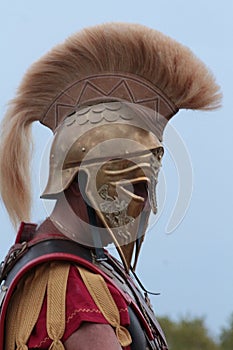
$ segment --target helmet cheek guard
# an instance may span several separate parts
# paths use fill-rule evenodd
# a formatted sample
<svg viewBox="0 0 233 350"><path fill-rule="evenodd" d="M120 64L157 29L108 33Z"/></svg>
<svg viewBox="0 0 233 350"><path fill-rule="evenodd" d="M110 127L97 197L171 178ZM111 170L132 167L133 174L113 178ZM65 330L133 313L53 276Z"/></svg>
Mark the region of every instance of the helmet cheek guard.
<svg viewBox="0 0 233 350"><path fill-rule="evenodd" d="M152 206L151 203L157 197L151 192L155 193L155 187L151 187L157 182L157 178L160 166L160 162L158 159L156 168L151 166L151 159L156 156L149 150L145 151L140 154L134 155L129 154L127 158L123 159L114 159L93 168L88 169L89 174L85 190L85 193L99 218L110 235L117 249L126 268L129 269L134 252L135 254L133 266L135 268L139 252L146 230L150 213L152 208L157 210L156 201Z"/></svg>

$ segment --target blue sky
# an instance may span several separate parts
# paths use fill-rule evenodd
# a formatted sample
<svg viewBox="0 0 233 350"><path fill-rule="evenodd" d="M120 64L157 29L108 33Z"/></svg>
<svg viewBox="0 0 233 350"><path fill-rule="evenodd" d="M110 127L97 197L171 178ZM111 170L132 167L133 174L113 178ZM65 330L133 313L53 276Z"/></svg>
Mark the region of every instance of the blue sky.
<svg viewBox="0 0 233 350"><path fill-rule="evenodd" d="M218 334L220 328L224 325L233 309L233 275L232 268L233 222L232 218L233 190L232 182L233 174L232 155L233 143L232 132L233 128L232 107L233 54L232 39L233 25L232 21L233 3L229 1L218 2L209 0L191 2L178 0L142 1L144 2L124 1L112 2L108 1L88 2L69 0L59 2L54 0L46 1L17 0L0 3L0 42L1 62L0 71L1 81L0 106L1 110L0 119L4 115L7 103L14 95L17 87L25 71L32 63L56 44L62 41L69 35L86 26L112 21L134 22L143 24L161 31L188 46L210 67L222 89L224 96L222 108L215 112L180 111L171 122L171 126L180 136L190 157L193 174L191 184L189 176L181 180L193 186L191 201L185 216L177 228L169 234L165 233L178 193L179 170L172 159L174 153L169 150L169 129L165 134L164 142L166 151L162 175L166 182L166 196L164 206L159 218L151 227L146 238L138 267L138 274L148 289L161 292L160 296L151 298L157 315L168 315L175 319L182 316L205 316L207 324L213 334ZM35 149L32 172L34 180L35 196L32 220L37 222L46 215L43 204L38 198L41 190L38 180L44 146L50 138L50 133L38 124L33 129L35 140ZM14 239L14 231L10 224L6 213L1 202L0 207L1 233L0 238L0 258L4 257L8 247Z"/></svg>

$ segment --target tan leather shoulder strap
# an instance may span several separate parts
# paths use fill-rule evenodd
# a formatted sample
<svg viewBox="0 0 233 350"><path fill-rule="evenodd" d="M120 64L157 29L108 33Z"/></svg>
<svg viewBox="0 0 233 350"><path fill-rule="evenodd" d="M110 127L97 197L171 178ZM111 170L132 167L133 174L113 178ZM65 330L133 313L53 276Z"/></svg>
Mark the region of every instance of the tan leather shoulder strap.
<svg viewBox="0 0 233 350"><path fill-rule="evenodd" d="M70 264L58 262L53 262L53 263L40 265L28 275L27 278L22 280L17 289L8 308L6 330L6 339L5 348L8 350L28 350L27 343L34 327L38 319L47 289L47 314L46 325L49 338L53 341L49 349L50 350L65 350L61 340L65 330L65 326L66 322L65 318L66 314L65 310L66 300L66 290Z"/></svg>
<svg viewBox="0 0 233 350"><path fill-rule="evenodd" d="M26 344L34 327L36 323L41 309L45 294L48 280L48 264L40 266L34 271L31 272L27 278L20 283L14 295L10 304L7 317L6 336L6 343L5 348L8 350L15 350L15 345L17 350L26 350L27 348Z"/></svg>
<svg viewBox="0 0 233 350"><path fill-rule="evenodd" d="M114 327L119 343L124 347L130 345L132 341L129 331L124 327L120 325L120 316L119 311L115 302L112 296L104 279L101 275L91 272L81 267L77 267L80 274L88 290L96 304L98 308L99 308L103 315L112 327Z"/></svg>
<svg viewBox="0 0 233 350"><path fill-rule="evenodd" d="M49 336L53 341L49 349L50 350L65 350L65 349L61 341L63 335L65 331L66 318L66 290L69 271L70 265L63 263L55 262L50 265L48 284L47 289L47 331Z"/></svg>

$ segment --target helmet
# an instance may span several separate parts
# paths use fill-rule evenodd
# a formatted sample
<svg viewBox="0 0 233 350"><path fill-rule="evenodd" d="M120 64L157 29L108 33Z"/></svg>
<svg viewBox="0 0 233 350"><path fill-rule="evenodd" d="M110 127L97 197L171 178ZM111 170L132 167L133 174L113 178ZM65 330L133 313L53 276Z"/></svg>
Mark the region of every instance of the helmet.
<svg viewBox="0 0 233 350"><path fill-rule="evenodd" d="M42 195L44 199L55 198L68 187L81 171L86 173L86 181L83 196L88 201L88 205L94 208L102 223L107 229L120 254L125 266L128 270L131 262L135 243L138 247L135 256L134 269L139 252L139 243L143 240L151 207L155 214L157 210L155 191L163 150L160 139L161 135L160 128L154 128L154 133L151 132L149 126L154 117L154 111L147 107L127 102L104 102L79 108L75 113L65 119L55 132L50 157L50 171L47 185ZM144 191L141 186L145 186Z"/></svg>

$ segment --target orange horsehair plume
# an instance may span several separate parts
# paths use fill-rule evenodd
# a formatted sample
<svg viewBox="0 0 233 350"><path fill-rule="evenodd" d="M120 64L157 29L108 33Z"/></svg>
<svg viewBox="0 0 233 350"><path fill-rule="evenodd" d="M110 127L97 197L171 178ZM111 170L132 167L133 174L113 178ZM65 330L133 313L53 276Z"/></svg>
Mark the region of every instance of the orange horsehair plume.
<svg viewBox="0 0 233 350"><path fill-rule="evenodd" d="M175 104L177 108L211 110L219 107L221 96L219 92L219 87L208 68L187 48L159 32L137 24L115 23L110 23L85 29L73 35L62 44L58 45L38 61L32 65L24 77L15 97L11 102L2 124L0 159L0 187L2 198L12 221L15 225L20 221L27 221L30 217L31 197L30 190L30 164L31 142L30 131L32 122L41 120L52 101L72 83L86 76L107 72L124 73L130 73L147 80L160 90Z"/></svg>

